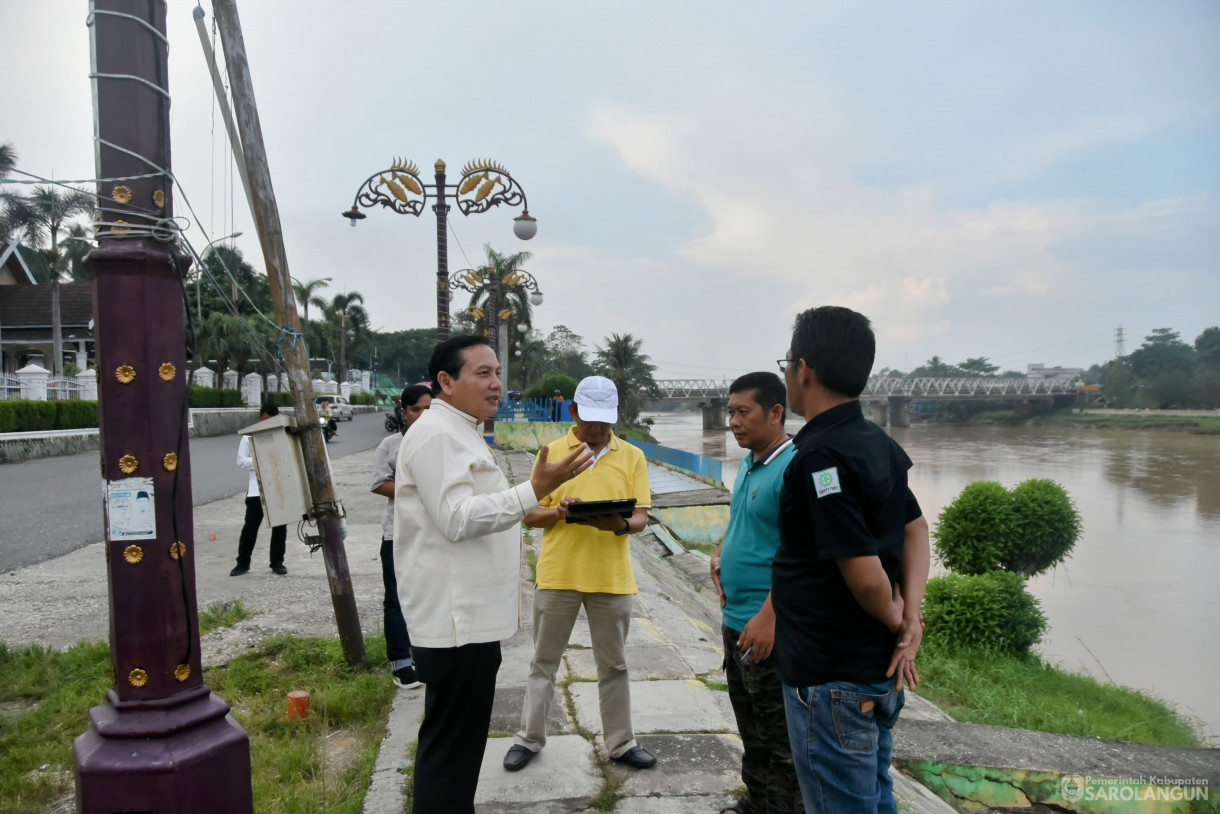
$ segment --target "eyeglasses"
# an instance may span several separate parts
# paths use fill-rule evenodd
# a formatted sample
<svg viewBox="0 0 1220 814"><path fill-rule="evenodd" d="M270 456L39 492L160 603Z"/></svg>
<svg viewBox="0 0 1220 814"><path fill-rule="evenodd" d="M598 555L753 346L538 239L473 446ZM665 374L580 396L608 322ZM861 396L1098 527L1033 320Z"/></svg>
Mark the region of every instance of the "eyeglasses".
<svg viewBox="0 0 1220 814"><path fill-rule="evenodd" d="M786 372L790 364L798 360L795 359L782 358L777 360L778 367L781 372Z"/></svg>

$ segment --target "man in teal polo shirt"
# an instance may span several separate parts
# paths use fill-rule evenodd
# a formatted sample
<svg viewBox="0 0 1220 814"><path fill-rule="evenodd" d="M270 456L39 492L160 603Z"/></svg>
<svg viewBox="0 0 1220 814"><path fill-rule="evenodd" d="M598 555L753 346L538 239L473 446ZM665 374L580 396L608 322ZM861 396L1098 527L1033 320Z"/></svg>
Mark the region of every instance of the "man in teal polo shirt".
<svg viewBox="0 0 1220 814"><path fill-rule="evenodd" d="M784 429L786 388L777 375L758 371L738 378L730 385L729 426L739 446L749 450L738 471L731 502L730 519L725 538L711 562L711 574L722 604L726 681L743 745L742 776L746 794L720 814L790 814L804 811L789 744L781 682L772 653L776 623L770 595L773 558L779 543L779 495L784 472L795 451Z"/></svg>

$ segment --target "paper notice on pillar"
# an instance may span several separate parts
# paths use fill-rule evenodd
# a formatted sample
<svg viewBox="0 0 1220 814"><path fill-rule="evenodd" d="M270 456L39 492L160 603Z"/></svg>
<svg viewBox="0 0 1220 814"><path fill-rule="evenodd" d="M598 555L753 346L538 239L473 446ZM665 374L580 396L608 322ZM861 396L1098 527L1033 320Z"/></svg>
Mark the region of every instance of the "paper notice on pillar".
<svg viewBox="0 0 1220 814"><path fill-rule="evenodd" d="M156 520L153 478L130 478L106 483L106 511L109 540L156 539Z"/></svg>

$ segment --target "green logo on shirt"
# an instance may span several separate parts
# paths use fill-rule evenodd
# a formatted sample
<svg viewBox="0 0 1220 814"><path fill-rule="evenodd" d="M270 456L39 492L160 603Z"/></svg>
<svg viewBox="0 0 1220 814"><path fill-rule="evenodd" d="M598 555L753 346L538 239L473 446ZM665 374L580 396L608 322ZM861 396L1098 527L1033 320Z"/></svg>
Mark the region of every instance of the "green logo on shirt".
<svg viewBox="0 0 1220 814"><path fill-rule="evenodd" d="M816 490L816 494L819 499L826 496L833 494L841 493L841 487L837 470L836 466L812 474Z"/></svg>

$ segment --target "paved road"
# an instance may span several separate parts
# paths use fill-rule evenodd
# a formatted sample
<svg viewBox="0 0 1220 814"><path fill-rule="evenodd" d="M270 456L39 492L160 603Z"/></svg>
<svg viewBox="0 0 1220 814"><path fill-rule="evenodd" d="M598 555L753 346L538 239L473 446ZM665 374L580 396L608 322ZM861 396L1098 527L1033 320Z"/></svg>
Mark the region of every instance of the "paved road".
<svg viewBox="0 0 1220 814"><path fill-rule="evenodd" d="M0 516L0 573L63 555L105 537L102 504L103 484L99 473L97 451L0 465L0 495L4 499ZM201 505L245 491L248 474L235 466L238 437L234 435L190 440L194 505ZM356 416L352 422L342 422L329 450L333 459L370 449L384 438L384 412Z"/></svg>

